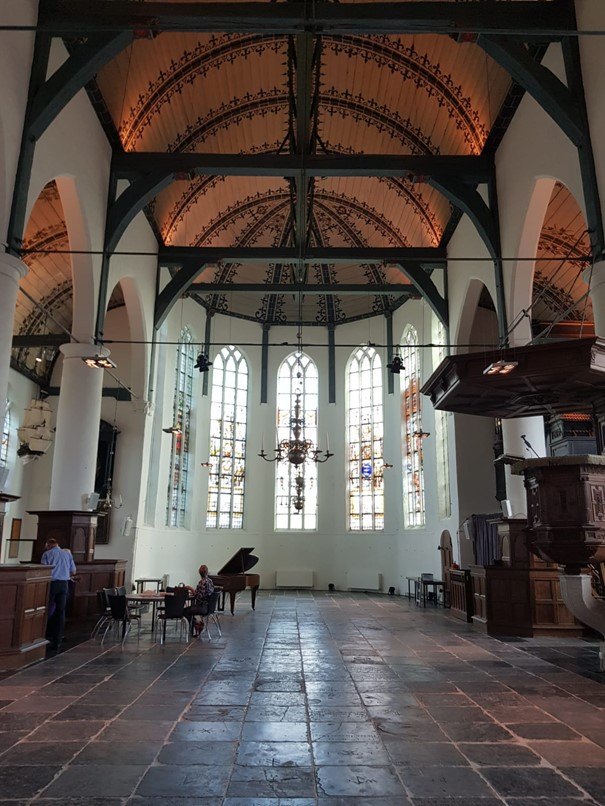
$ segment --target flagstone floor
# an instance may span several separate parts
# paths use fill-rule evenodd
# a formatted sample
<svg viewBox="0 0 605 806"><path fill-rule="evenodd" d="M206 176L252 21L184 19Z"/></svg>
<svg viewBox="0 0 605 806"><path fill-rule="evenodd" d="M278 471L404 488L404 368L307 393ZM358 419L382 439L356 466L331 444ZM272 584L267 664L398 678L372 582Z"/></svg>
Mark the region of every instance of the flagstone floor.
<svg viewBox="0 0 605 806"><path fill-rule="evenodd" d="M501 641L478 634L434 607L422 610L400 597L295 592L284 594L261 593L254 613L245 595L238 603L235 617L222 616L223 638L212 642L180 642L175 634L161 647L146 637L130 639L125 647L87 642L0 681L0 803L213 806L446 806L496 806L564 806L605 803L605 676L597 672L597 643L571 639L530 639Z"/></svg>

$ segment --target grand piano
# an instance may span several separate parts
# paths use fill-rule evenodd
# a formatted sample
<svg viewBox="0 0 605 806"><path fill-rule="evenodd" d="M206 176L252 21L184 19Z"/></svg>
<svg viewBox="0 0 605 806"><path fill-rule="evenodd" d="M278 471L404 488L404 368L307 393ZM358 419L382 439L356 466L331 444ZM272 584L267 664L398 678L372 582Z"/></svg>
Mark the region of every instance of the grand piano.
<svg viewBox="0 0 605 806"><path fill-rule="evenodd" d="M229 594L231 615L234 614L236 593L250 588L252 609L255 610L256 594L260 584L260 575L246 573L258 562L258 558L250 553L255 549L242 547L235 553L216 575L208 575L215 585L223 589L219 605L219 609L224 611L226 594Z"/></svg>

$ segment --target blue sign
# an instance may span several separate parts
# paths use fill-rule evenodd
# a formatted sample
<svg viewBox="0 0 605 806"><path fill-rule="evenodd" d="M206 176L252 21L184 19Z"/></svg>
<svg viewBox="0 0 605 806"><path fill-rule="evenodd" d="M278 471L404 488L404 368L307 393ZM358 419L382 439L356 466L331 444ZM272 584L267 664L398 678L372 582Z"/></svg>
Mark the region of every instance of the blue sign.
<svg viewBox="0 0 605 806"><path fill-rule="evenodd" d="M372 478L372 465L370 461L363 461L361 467L361 476L364 478Z"/></svg>

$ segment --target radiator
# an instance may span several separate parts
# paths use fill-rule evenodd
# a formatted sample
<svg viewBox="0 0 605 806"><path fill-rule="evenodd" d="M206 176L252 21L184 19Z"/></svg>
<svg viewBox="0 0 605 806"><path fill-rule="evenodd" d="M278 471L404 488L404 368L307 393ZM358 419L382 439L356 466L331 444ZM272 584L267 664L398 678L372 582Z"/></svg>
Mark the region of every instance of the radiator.
<svg viewBox="0 0 605 806"><path fill-rule="evenodd" d="M347 588L350 590L370 590L377 591L381 590L381 575L377 572L364 570L360 571L355 571L347 572Z"/></svg>
<svg viewBox="0 0 605 806"><path fill-rule="evenodd" d="M314 584L314 570L276 570L276 587L305 588L313 588Z"/></svg>

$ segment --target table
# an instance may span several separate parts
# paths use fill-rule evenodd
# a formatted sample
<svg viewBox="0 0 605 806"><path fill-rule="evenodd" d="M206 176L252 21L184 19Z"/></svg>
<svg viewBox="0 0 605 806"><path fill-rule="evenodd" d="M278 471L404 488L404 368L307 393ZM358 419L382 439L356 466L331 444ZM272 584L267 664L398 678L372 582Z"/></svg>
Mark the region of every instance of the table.
<svg viewBox="0 0 605 806"><path fill-rule="evenodd" d="M137 594L143 593L145 588L146 583L150 583L156 585L156 592L160 593L160 589L164 579L150 578L141 578L135 580Z"/></svg>
<svg viewBox="0 0 605 806"><path fill-rule="evenodd" d="M142 591L132 594L127 594L126 597L127 602L150 603L152 604L152 625L155 625L157 607L158 603L163 603L166 596L174 595L171 593L161 592L146 592Z"/></svg>
<svg viewBox="0 0 605 806"><path fill-rule="evenodd" d="M427 588L430 586L433 590L435 604L437 605L437 588L445 586L443 580L430 579L417 579L416 581L420 588L420 597L417 598L417 605L419 602L419 598L422 600L423 607L426 608L427 594ZM445 596L444 598L444 608L445 606Z"/></svg>
<svg viewBox="0 0 605 806"><path fill-rule="evenodd" d="M411 588L413 583L414 584L415 584L418 578L417 576L408 576L406 577L407 585L407 595L408 601L410 601L412 597Z"/></svg>

